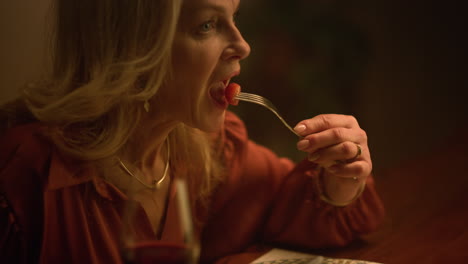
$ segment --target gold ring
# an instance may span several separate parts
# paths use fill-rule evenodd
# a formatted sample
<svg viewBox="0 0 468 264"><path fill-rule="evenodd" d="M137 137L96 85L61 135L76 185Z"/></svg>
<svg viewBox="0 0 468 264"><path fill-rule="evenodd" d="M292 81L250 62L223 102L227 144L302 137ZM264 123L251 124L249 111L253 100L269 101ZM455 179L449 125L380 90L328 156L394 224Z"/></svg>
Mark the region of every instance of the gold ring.
<svg viewBox="0 0 468 264"><path fill-rule="evenodd" d="M357 148L357 152L356 155L350 160L355 160L360 157L362 153L362 149L360 145L359 144L355 144Z"/></svg>
<svg viewBox="0 0 468 264"><path fill-rule="evenodd" d="M361 155L362 153L362 149L360 145L356 143L355 144L357 148L357 152L356 155L352 158L344 160L337 160L336 159L335 164L344 164L351 163L358 159Z"/></svg>
<svg viewBox="0 0 468 264"><path fill-rule="evenodd" d="M356 155L352 158L339 162L341 163L345 163L343 164L350 163L351 163L358 159L361 155L362 153L362 149L360 145L355 143L356 147L357 147L357 151Z"/></svg>

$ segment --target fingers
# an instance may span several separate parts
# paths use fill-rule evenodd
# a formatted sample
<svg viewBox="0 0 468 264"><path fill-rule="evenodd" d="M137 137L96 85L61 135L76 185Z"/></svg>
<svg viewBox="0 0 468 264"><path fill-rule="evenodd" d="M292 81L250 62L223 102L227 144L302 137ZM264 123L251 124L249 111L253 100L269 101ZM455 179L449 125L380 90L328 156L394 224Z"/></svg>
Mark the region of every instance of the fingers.
<svg viewBox="0 0 468 264"><path fill-rule="evenodd" d="M355 161L359 159L363 152L362 148L363 147L353 142L348 141L325 148L321 149L314 152L311 152L308 156L309 161L312 161L319 164L323 165L327 165L336 163L336 161Z"/></svg>
<svg viewBox="0 0 468 264"><path fill-rule="evenodd" d="M299 122L294 129L296 132L302 136L307 136L308 134L315 133L329 129L334 128L340 127L347 128L352 128L359 127L357 120L352 116L332 114L325 114L323 115L319 115L310 119Z"/></svg>
<svg viewBox="0 0 468 264"><path fill-rule="evenodd" d="M355 146L349 146L353 141L357 144L365 145L367 141L367 136L364 130L360 129L359 127L353 128L336 127L330 129L305 136L304 138L297 143L297 147L299 150L311 153L326 147L338 145L345 142L349 142L344 145L340 146L343 150L345 154L349 154L350 151L354 151L353 153L355 154Z"/></svg>
<svg viewBox="0 0 468 264"><path fill-rule="evenodd" d="M303 137L297 144L298 149L308 153L308 159L329 171L340 176L347 177L361 176L369 174L371 170L372 164L369 151L367 144L367 134L359 125L354 117L343 115L328 114L326 115L320 115L310 119L299 122L295 129Z"/></svg>

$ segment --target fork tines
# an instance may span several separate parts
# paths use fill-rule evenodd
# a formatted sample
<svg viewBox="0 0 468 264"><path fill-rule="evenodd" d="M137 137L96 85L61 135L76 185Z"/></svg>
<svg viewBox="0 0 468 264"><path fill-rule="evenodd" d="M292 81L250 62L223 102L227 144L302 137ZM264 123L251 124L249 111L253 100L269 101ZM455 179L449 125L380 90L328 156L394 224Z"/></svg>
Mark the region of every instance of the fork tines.
<svg viewBox="0 0 468 264"><path fill-rule="evenodd" d="M248 101L259 104L264 105L266 105L276 111L278 110L276 108L271 101L264 97L254 94L242 92L235 96L235 99L243 100Z"/></svg>
<svg viewBox="0 0 468 264"><path fill-rule="evenodd" d="M259 95L248 93L247 93L242 92L237 95L234 98L239 100L253 103L258 104L265 107L275 114L276 116L289 130L300 138L302 137L296 132L294 130L284 119L278 112L278 111L271 101Z"/></svg>

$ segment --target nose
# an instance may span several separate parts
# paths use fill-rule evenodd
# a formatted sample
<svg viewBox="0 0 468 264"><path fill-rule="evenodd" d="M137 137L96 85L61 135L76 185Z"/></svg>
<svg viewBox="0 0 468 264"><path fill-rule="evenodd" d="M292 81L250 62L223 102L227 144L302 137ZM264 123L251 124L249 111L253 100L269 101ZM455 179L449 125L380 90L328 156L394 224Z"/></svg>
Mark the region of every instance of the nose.
<svg viewBox="0 0 468 264"><path fill-rule="evenodd" d="M234 25L233 25L230 36L228 39L229 44L227 48L224 50L223 56L222 56L224 60L240 60L244 59L249 56L251 50L250 45L246 42L238 28Z"/></svg>

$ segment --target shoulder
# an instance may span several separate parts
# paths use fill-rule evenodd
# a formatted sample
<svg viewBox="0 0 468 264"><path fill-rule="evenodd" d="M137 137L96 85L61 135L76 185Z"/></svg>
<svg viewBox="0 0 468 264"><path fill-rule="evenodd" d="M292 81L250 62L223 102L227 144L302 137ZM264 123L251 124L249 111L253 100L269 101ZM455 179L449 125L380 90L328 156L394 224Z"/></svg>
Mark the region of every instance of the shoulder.
<svg viewBox="0 0 468 264"><path fill-rule="evenodd" d="M51 147L42 132L43 126L39 123L31 123L7 129L0 137L0 185L0 207L1 213L4 217L8 216L8 219L2 219L4 225L0 226L0 239L4 239L7 235L10 239L7 242L9 247L17 246L17 251L27 250L31 252L35 251L38 245L34 245L30 250L22 247L26 245L14 244L19 241L25 241L29 243L32 241L39 241L40 231L42 224L43 188L47 179L47 174L50 162L50 151Z"/></svg>
<svg viewBox="0 0 468 264"><path fill-rule="evenodd" d="M257 176L250 174L255 174L262 177L268 174L268 175L277 174L283 176L293 168L294 164L291 160L287 158L279 157L275 152L268 148L253 141L248 137L248 133L243 121L232 112L227 112L225 120L224 139L224 152L227 163L240 171L244 170L248 171L249 177L254 178Z"/></svg>
<svg viewBox="0 0 468 264"><path fill-rule="evenodd" d="M43 133L44 126L39 123L33 123L15 127L7 130L0 138L0 144L2 147L0 150L0 192L5 193L8 197L12 199L16 196L19 200L23 194L26 194L30 191L41 191L45 185L50 165L51 155L51 143L46 138Z"/></svg>
<svg viewBox="0 0 468 264"><path fill-rule="evenodd" d="M39 165L50 155L51 149L51 144L45 135L45 126L40 123L36 122L10 128L3 133L0 138L0 145L2 145L0 152L0 169L3 170L8 163L15 159L19 159L23 161L23 166L30 166L36 169L41 169Z"/></svg>
<svg viewBox="0 0 468 264"><path fill-rule="evenodd" d="M235 114L227 110L225 118L224 128L221 134L222 142L222 146L225 158L228 160L239 158L246 150L249 141L248 134L243 121Z"/></svg>
<svg viewBox="0 0 468 264"><path fill-rule="evenodd" d="M226 112L225 121L225 133L232 138L236 138L239 140L247 140L248 136L246 128L244 123L235 113L228 111Z"/></svg>

